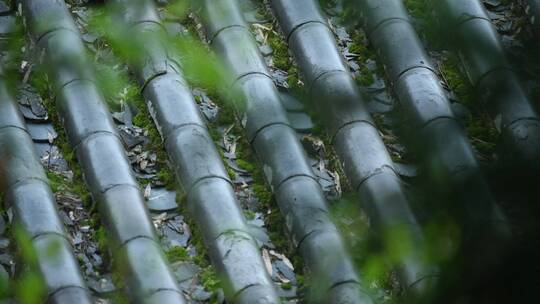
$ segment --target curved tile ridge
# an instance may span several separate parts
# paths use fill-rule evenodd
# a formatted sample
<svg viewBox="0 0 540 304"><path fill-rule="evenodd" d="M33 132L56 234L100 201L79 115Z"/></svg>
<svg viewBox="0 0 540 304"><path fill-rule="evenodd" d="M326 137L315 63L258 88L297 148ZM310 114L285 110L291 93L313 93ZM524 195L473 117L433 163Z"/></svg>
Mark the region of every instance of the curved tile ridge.
<svg viewBox="0 0 540 304"><path fill-rule="evenodd" d="M385 65L386 71L404 111L406 118L415 129L421 129L422 134L417 141L422 158L427 170L434 181L441 177L444 182L434 183L439 189L449 189L455 196L453 206L443 206L453 212L469 242L464 247L471 252L476 252L475 248L482 247L480 240L488 238L489 242L498 243L499 251L506 245L509 227L494 200L480 169L472 147L459 123L454 116L445 92L418 35L410 22L407 11L402 1L382 0L378 1L362 0L357 3L363 18L364 27L370 33L369 37L381 60Z"/></svg>
<svg viewBox="0 0 540 304"><path fill-rule="evenodd" d="M530 22L532 26L535 33L536 37L540 37L540 1L538 0L526 0L526 13L528 14Z"/></svg>
<svg viewBox="0 0 540 304"><path fill-rule="evenodd" d="M280 301L262 260L260 252L255 240L250 234L244 217L235 196L233 187L217 150L180 68L169 59L168 51L159 38L166 35L158 17L153 2L149 0L114 0L113 3L126 24L130 26L134 37L138 37L134 42L143 50L140 64L132 63L131 68L140 75L140 84L144 86L143 93L153 118L159 130L181 186L186 193L188 209L198 224L209 252L212 261L223 280L227 298L234 303L279 303ZM164 67L155 70L149 67Z"/></svg>
<svg viewBox="0 0 540 304"><path fill-rule="evenodd" d="M372 31L370 37L373 44L386 67L388 76L393 83L395 91L403 107L408 120L416 126L422 128L427 135L428 143L424 144L427 150L434 153L426 153L426 155L435 155L441 159L437 161L443 164L447 173L452 177L453 173L465 169L477 173L471 174L475 179L466 181L454 180L457 184L474 182L481 197L493 204L493 199L479 172L478 164L466 136L457 123L450 107L450 103L443 89L418 36L408 20L406 9L401 1L382 0L375 3L369 0L363 0L359 2L365 28L373 28L373 24L382 24ZM451 138L456 144L451 146L438 144L436 140L442 133L447 138Z"/></svg>
<svg viewBox="0 0 540 304"><path fill-rule="evenodd" d="M460 54L471 82L487 104L492 118L501 134L502 164L520 173L531 174L537 174L540 164L540 119L506 57L500 38L493 26L481 2L476 0L435 1L435 11L439 17L441 23L445 29L452 29L453 45Z"/></svg>
<svg viewBox="0 0 540 304"><path fill-rule="evenodd" d="M36 252L50 252L50 248L57 248L53 254L37 254L37 263L48 293L48 300L52 303L71 303L76 302L89 304L93 302L81 275L80 270L73 254L71 245L65 233L64 227L59 217L54 197L49 185L45 172L37 155L32 141L12 95L8 91L5 80L0 76L0 158L2 162L0 169L2 177L0 189L5 195L6 203L12 206L14 213L14 224L27 234Z"/></svg>
<svg viewBox="0 0 540 304"><path fill-rule="evenodd" d="M394 229L407 230L412 243L418 245L423 241L422 233L401 186L401 181L394 170L393 163L365 106L362 98L338 48L333 35L318 4L311 0L286 1L282 0L272 0L271 3L294 56L311 92L310 97L314 100L320 113L324 113L324 121L329 134L333 137L334 148L349 179L360 195L361 200L366 204L366 210L379 234L383 235ZM402 257L403 269L401 273L403 283L408 287L425 275L433 276L433 270L421 260L423 256L419 251Z"/></svg>
<svg viewBox="0 0 540 304"><path fill-rule="evenodd" d="M313 277L318 281L311 289L321 303L373 303L363 287L341 237L331 220L323 193L307 161L305 153L294 131L290 126L275 86L250 32L245 23L235 0L208 0L202 2L204 21L209 37L212 37L212 46L228 65L235 80L234 89L242 93L244 114L247 119L245 130L262 164L265 175L275 194L279 206L287 221L288 228Z"/></svg>
<svg viewBox="0 0 540 304"><path fill-rule="evenodd" d="M56 103L70 142L76 149L76 153L84 174L85 179L110 234L110 244L115 244L112 251L127 281L128 290L135 301L150 303L158 299L163 303L184 303L184 299L159 245L141 194L103 97L94 82L92 67L78 31L64 2L59 0L44 0L36 1L21 1L23 14L28 28L43 54L42 58L46 65L47 71L56 92Z"/></svg>

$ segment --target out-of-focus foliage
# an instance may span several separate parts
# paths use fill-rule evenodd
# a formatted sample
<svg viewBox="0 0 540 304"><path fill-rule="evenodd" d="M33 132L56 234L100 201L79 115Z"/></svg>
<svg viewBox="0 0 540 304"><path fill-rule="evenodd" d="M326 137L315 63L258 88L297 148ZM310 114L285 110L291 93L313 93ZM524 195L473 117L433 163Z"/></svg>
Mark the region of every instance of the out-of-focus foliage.
<svg viewBox="0 0 540 304"><path fill-rule="evenodd" d="M158 33L154 32L143 35L134 32L131 26L122 20L120 11L112 5L104 7L95 8L89 27L91 29L103 37L107 44L122 61L134 64L143 64L146 56L145 46L150 41L166 46L169 52L169 56L180 63L183 73L192 85L203 87L209 90L222 93L229 88L230 83L223 81L229 78L226 70L217 58L199 38L194 23L190 18L190 4L188 0L171 1L165 10L166 14L172 15L188 26L188 30L179 35L172 36L163 31ZM106 78L101 82L105 83L114 82L121 83L126 80L116 74L116 79Z"/></svg>

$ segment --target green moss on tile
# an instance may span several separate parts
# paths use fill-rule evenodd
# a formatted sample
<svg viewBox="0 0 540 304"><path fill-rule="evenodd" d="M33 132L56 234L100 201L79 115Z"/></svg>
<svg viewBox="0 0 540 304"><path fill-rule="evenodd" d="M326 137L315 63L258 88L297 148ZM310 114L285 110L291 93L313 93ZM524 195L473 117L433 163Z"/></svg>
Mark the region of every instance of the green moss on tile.
<svg viewBox="0 0 540 304"><path fill-rule="evenodd" d="M348 45L348 49L350 53L356 54L359 56L354 60L360 67L358 74L355 78L356 82L361 86L368 86L372 84L375 80L375 73L379 73L380 75L384 75L384 72L381 67L377 65L377 71L370 71L365 63L369 60L376 60L376 55L373 50L368 47L367 38L364 32L360 30L353 30L351 34L351 38L352 42Z"/></svg>
<svg viewBox="0 0 540 304"><path fill-rule="evenodd" d="M245 218L248 220L254 220L256 217L256 213L253 212L249 210L245 210L244 213Z"/></svg>
<svg viewBox="0 0 540 304"><path fill-rule="evenodd" d="M468 107L473 108L478 107L479 105L476 100L473 86L471 84L467 76L461 68L461 64L457 56L448 53L444 56L440 66L440 70L442 78L446 81L451 90L458 96L461 103Z"/></svg>
<svg viewBox="0 0 540 304"><path fill-rule="evenodd" d="M163 182L165 183L165 185L166 189L170 190L174 190L176 186L175 177L171 169L169 169L167 165L166 167L161 167L157 174L157 178Z"/></svg>
<svg viewBox="0 0 540 304"><path fill-rule="evenodd" d="M170 263L173 263L181 261L186 261L190 260L190 257L187 250L183 247L178 246L174 246L165 252L167 258Z"/></svg>
<svg viewBox="0 0 540 304"><path fill-rule="evenodd" d="M493 125L490 119L486 117L479 117L470 121L466 128L467 132L472 139L472 143L475 148L483 155L489 158L495 152L497 143L499 136L498 132Z"/></svg>
<svg viewBox="0 0 540 304"><path fill-rule="evenodd" d="M255 170L255 164L242 159L237 159L236 162L237 164L240 168L245 170L251 172Z"/></svg>
<svg viewBox="0 0 540 304"><path fill-rule="evenodd" d="M287 46L283 40L276 35L269 34L268 42L273 51L273 61L275 66L280 69L284 71L288 70L290 66L289 54Z"/></svg>
<svg viewBox="0 0 540 304"><path fill-rule="evenodd" d="M214 293L213 294L212 302L215 300L217 289L221 287L221 282L213 267L210 263L203 238L200 230L198 226L194 221L192 217L186 217L186 223L191 229L191 235L190 244L194 247L195 255L190 257L186 249L186 255L181 253L182 257L186 257L181 261L191 261L201 268L201 270L198 274L198 277L204 288L208 292ZM186 214L188 213L186 206L186 204L179 204L181 209L181 213Z"/></svg>
<svg viewBox="0 0 540 304"><path fill-rule="evenodd" d="M232 107L221 107L219 112L218 115L218 122L223 125L230 125L234 123L235 123L236 119L235 113L232 109ZM216 96L213 94L211 94L211 98Z"/></svg>
<svg viewBox="0 0 540 304"><path fill-rule="evenodd" d="M236 177L236 173L230 166L226 166L227 172L230 178L234 180Z"/></svg>
<svg viewBox="0 0 540 304"><path fill-rule="evenodd" d="M466 74L462 70L459 60L454 54L448 54L444 58L441 65L441 73L450 88L455 94L460 102L471 110L473 117L466 123L466 129L472 144L479 153L486 159L490 160L495 152L496 146L499 138L499 134L484 108L477 95Z"/></svg>
<svg viewBox="0 0 540 304"><path fill-rule="evenodd" d="M204 268L200 276L201 282L205 290L212 292L214 292L219 288L221 287L221 281L218 276L214 269L210 267L205 267L207 268Z"/></svg>
<svg viewBox="0 0 540 304"><path fill-rule="evenodd" d="M292 284L289 282L285 282L287 283L282 283L281 286L281 288L285 290L289 290L292 289Z"/></svg>
<svg viewBox="0 0 540 304"><path fill-rule="evenodd" d="M404 3L407 8L412 16L416 18L426 19L430 18L430 14L431 10L429 8L429 3L424 0L404 0Z"/></svg>
<svg viewBox="0 0 540 304"><path fill-rule="evenodd" d="M96 241L98 246L98 249L102 252L107 252L108 244L107 236L107 232L104 226L100 226L95 229L93 233L93 237Z"/></svg>

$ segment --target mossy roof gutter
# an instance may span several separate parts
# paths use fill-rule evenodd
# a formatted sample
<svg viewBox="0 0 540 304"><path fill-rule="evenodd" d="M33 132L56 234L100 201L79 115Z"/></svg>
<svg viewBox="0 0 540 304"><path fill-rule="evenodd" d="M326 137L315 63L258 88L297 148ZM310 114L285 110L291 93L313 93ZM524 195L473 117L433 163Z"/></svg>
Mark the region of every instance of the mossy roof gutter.
<svg viewBox="0 0 540 304"><path fill-rule="evenodd" d="M481 2L477 0L441 0L434 1L435 9L444 31L448 32L454 46L460 55L471 82L488 105L488 109L501 135L502 151L501 155L502 163L526 173L540 169L540 120L523 88L506 57L500 38L492 24Z"/></svg>
<svg viewBox="0 0 540 304"><path fill-rule="evenodd" d="M223 282L227 297L233 303L279 303L280 301L262 260L261 253L255 240L250 233L241 210L235 196L232 184L205 124L196 103L177 63L171 59L166 48L159 37L164 38L166 34L152 0L112 0L129 24L135 38L135 45L144 50L145 58L141 58L144 65L134 66L140 82L144 87L144 96L149 102L150 111L160 132L182 187L186 193L188 208L198 224L206 243L209 247L209 254Z"/></svg>
<svg viewBox="0 0 540 304"><path fill-rule="evenodd" d="M135 302L156 303L184 303L184 299L170 270L158 242L153 225L145 208L143 199L104 99L100 91L95 85L91 63L88 58L77 28L64 2L56 0L21 1L26 24L39 48L44 52L43 63L49 74L56 97L56 102L70 142L75 148L87 184L98 206L109 232L111 248L119 267L124 273L129 291Z"/></svg>
<svg viewBox="0 0 540 304"><path fill-rule="evenodd" d="M244 107L247 135L262 163L265 174L276 196L277 201L300 252L307 266L311 271L313 280L312 291L323 298L318 300L324 303L372 303L371 299L366 295L362 285L335 225L331 221L325 198L308 162L305 154L294 130L290 126L280 102L279 95L239 8L235 0L203 0L203 13L208 36L213 47L226 62L232 71L234 88L240 91L244 98Z"/></svg>
<svg viewBox="0 0 540 304"><path fill-rule="evenodd" d="M37 263L48 292L48 303L93 303L81 275L76 261L72 253L72 248L66 234L56 208L56 203L47 178L28 132L24 121L19 112L16 104L6 85L6 81L0 75L0 157L1 161L0 172L2 176L0 191L4 193L6 198L6 203L12 206L14 213L14 221L16 229L20 228L31 240L34 250L39 253L37 257Z"/></svg>
<svg viewBox="0 0 540 304"><path fill-rule="evenodd" d="M478 241L484 233L494 234L498 231L506 231L508 228L497 207L481 172L473 150L461 126L454 116L445 92L425 50L409 19L408 13L401 0L359 0L357 3L365 29L373 45L385 66L386 71L406 117L414 131L421 131L417 139L427 171L433 181L442 180L445 184L435 183L444 193L448 187L456 196L455 203L449 209L457 212L458 221L463 223L462 228L471 227L480 228L483 232L473 230L464 232L473 244Z"/></svg>
<svg viewBox="0 0 540 304"><path fill-rule="evenodd" d="M401 186L401 182L393 167L393 163L365 106L358 89L337 47L334 37L318 4L313 0L272 0L271 2L290 47L306 80L309 91L325 121L329 134L333 139L333 144L345 171L353 186L358 192L362 201L366 206L366 210L380 234L391 233L393 229L408 229L410 240L418 248L423 238L421 230L414 216ZM419 253L414 253L409 256L402 256L405 263L401 274L403 282L407 287L412 286L418 288L426 284L417 284L427 277L433 278L434 272L422 262Z"/></svg>

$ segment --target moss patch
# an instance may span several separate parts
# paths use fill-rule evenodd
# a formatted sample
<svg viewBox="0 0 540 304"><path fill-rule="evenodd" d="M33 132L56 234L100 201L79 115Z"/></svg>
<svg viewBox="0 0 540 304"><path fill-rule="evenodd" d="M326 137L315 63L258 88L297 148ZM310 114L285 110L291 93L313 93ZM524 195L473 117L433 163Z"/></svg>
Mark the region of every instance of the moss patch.
<svg viewBox="0 0 540 304"><path fill-rule="evenodd" d="M483 103L479 102L479 98L476 94L474 89L464 72L460 68L460 63L458 59L455 55L449 54L443 59L441 66L441 73L444 79L460 101L471 110L473 117L467 122L466 127L467 133L471 138L471 142L473 146L480 154L484 159L491 160L495 152L496 144L499 138L499 134L492 121L483 107Z"/></svg>
<svg viewBox="0 0 540 304"><path fill-rule="evenodd" d="M190 257L187 250L183 247L178 246L174 246L167 251L166 252L166 256L169 262L172 263L180 261L185 261L190 260Z"/></svg>

